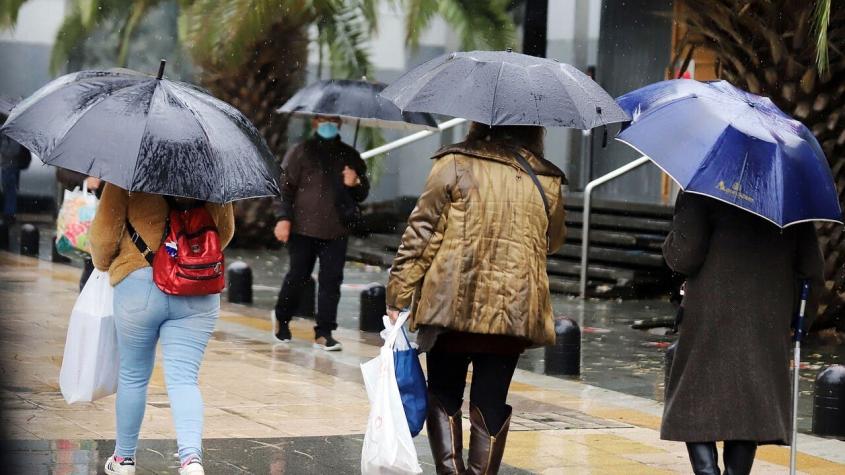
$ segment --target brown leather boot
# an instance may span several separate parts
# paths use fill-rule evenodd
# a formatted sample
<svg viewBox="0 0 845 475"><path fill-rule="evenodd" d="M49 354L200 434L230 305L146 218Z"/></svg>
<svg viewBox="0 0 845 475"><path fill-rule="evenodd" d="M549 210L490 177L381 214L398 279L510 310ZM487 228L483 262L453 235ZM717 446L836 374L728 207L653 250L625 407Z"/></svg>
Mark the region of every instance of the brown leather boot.
<svg viewBox="0 0 845 475"><path fill-rule="evenodd" d="M478 408L470 404L470 415L471 431L467 475L493 475L498 473L503 455L511 417L512 406L506 406L508 415L497 435L491 435L488 430L483 416Z"/></svg>
<svg viewBox="0 0 845 475"><path fill-rule="evenodd" d="M462 452L462 439L461 410L450 416L446 410L433 394L429 393L429 402L426 422L428 438L438 475L462 475L466 473Z"/></svg>

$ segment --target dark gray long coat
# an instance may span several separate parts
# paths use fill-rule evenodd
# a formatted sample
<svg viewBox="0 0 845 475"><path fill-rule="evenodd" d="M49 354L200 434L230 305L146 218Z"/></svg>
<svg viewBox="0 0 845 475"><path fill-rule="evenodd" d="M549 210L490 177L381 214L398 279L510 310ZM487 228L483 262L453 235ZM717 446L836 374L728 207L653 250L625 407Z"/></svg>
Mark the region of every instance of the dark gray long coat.
<svg viewBox="0 0 845 475"><path fill-rule="evenodd" d="M661 439L690 442L733 440L750 440L762 443L789 443L791 436L791 399L789 361L791 356L790 327L799 299L799 280L809 278L815 287L822 284L823 261L814 227L811 223L796 224L783 230L759 217L711 198L684 192L677 201L672 229L663 246L663 252L669 267L687 277L684 316L668 384L661 433Z"/></svg>

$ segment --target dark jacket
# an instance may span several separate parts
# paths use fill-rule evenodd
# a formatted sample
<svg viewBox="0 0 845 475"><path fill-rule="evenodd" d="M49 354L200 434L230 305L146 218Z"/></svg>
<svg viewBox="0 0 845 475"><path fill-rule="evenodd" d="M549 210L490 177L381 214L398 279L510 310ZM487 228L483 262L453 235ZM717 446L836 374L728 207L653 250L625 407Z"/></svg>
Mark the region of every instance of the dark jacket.
<svg viewBox="0 0 845 475"><path fill-rule="evenodd" d="M663 439L690 442L748 440L763 443L789 443L791 436L791 402L789 360L791 353L790 328L799 300L799 281L809 279L817 291L822 285L823 261L813 223L796 224L783 230L759 217L711 198L685 193L677 200L672 229L663 246L663 252L669 267L687 277L683 320L668 384L661 433ZM812 317L816 306L811 304L807 314Z"/></svg>
<svg viewBox="0 0 845 475"><path fill-rule="evenodd" d="M15 168L22 170L29 168L31 160L31 155L28 149L22 146L17 142L3 134L0 134L0 167L5 168Z"/></svg>
<svg viewBox="0 0 845 475"><path fill-rule="evenodd" d="M275 213L278 220L292 220L292 232L314 238L327 240L345 237L349 231L342 221L337 208L338 200L350 200L359 203L365 200L369 192L369 185L366 165L356 150L342 142L339 138L328 140L315 136L290 149L283 160L281 179L281 198L275 205ZM356 171L361 181L360 185L352 188L344 186L342 172L347 165Z"/></svg>

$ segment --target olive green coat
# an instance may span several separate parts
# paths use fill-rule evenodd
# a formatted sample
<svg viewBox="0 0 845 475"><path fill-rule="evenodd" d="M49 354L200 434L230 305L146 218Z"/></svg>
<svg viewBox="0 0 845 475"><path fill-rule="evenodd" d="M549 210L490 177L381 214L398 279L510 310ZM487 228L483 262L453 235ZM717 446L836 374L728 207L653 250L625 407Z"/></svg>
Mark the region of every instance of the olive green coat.
<svg viewBox="0 0 845 475"><path fill-rule="evenodd" d="M538 176L549 202L550 211L547 215L540 193L530 177L501 145L482 140L450 146L438 153L424 190L411 216L390 275L387 291L387 304L399 308L408 308L419 288L412 316L412 326L426 325L464 332L515 336L529 340L532 345L553 344L555 339L545 256L560 247L565 235L563 199L561 189L565 176L556 166L524 149L519 149Z"/></svg>

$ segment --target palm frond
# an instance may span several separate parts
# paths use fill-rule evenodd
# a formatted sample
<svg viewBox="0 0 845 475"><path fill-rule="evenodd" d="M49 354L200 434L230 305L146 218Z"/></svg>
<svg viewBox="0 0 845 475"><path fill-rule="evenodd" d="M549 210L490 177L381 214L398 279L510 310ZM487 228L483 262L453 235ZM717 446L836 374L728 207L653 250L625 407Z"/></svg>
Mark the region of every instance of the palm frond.
<svg viewBox="0 0 845 475"><path fill-rule="evenodd" d="M816 64L820 75L825 73L829 68L828 39L828 29L830 20L832 4L832 0L818 0L814 9L814 30L816 37Z"/></svg>
<svg viewBox="0 0 845 475"><path fill-rule="evenodd" d="M463 49L476 49L483 47L494 49L503 49L513 45L514 37L514 24L507 11L509 0L440 0L440 13L446 21L457 30L460 36Z"/></svg>
<svg viewBox="0 0 845 475"><path fill-rule="evenodd" d="M0 29L13 28L16 24L19 12L26 0L0 0Z"/></svg>
<svg viewBox="0 0 845 475"><path fill-rule="evenodd" d="M347 0L322 21L325 36L322 40L328 45L333 77L359 78L368 74L371 69L368 50L369 34L372 30L362 0Z"/></svg>
<svg viewBox="0 0 845 475"><path fill-rule="evenodd" d="M404 9L405 13L406 33L406 43L414 49L418 48L420 36L428 27L433 19L440 11L440 0L394 0L394 6Z"/></svg>

